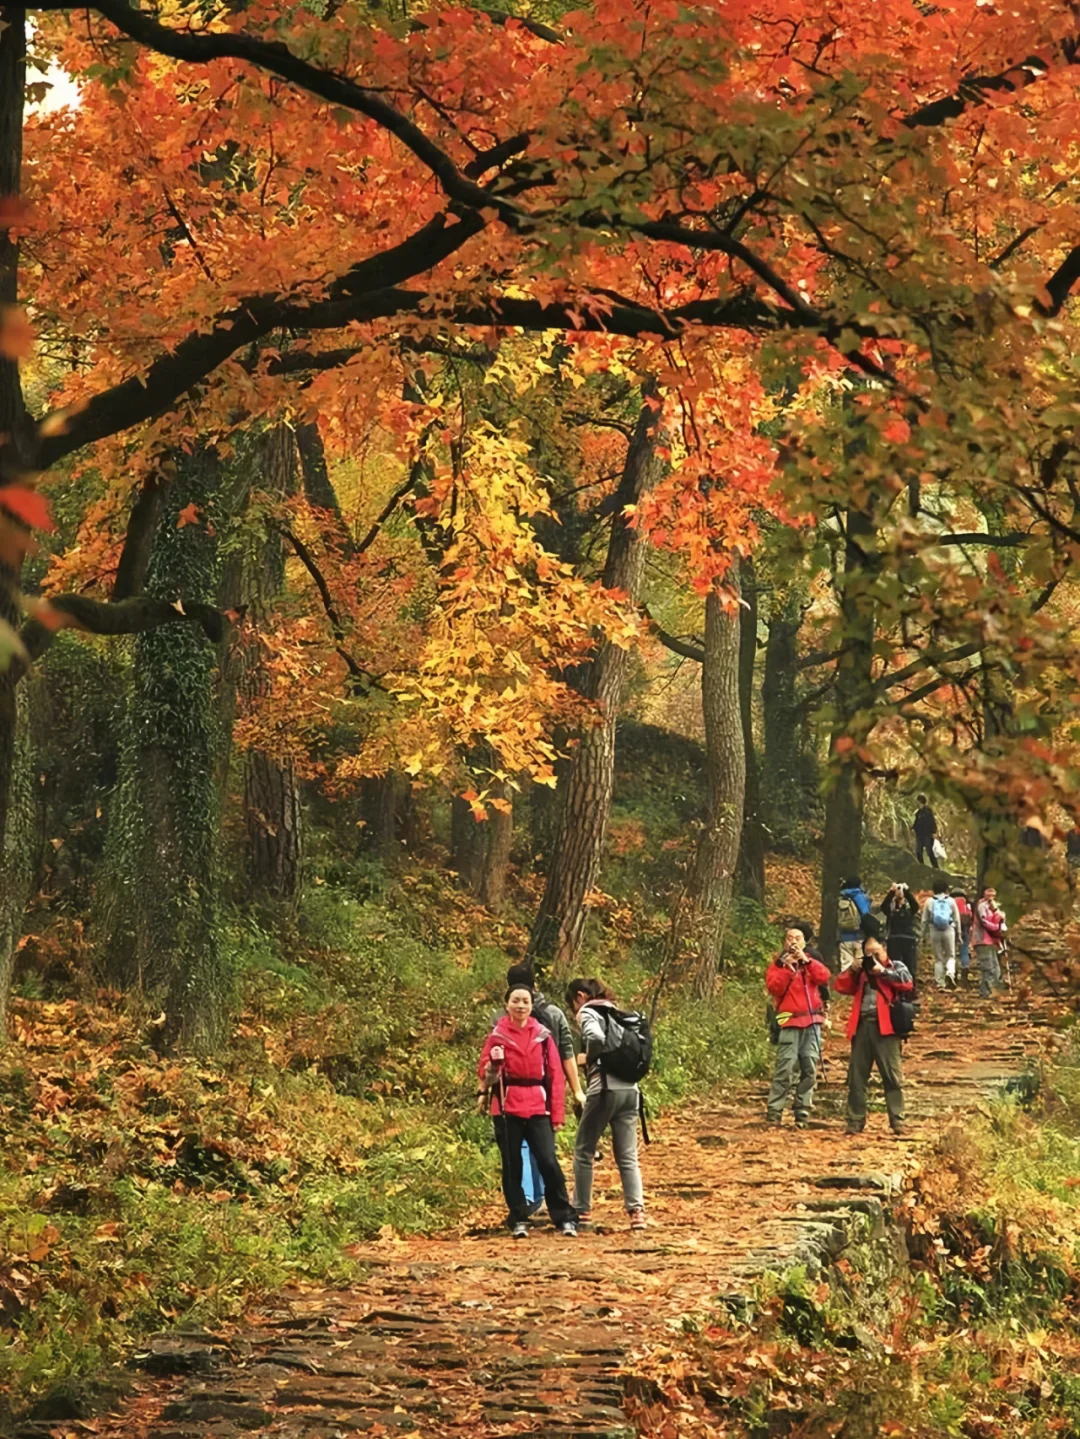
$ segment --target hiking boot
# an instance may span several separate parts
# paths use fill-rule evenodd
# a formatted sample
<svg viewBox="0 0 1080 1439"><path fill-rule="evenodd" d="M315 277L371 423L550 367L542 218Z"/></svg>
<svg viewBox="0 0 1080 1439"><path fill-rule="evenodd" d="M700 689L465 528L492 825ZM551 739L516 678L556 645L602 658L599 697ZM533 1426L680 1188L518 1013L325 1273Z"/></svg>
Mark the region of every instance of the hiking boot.
<svg viewBox="0 0 1080 1439"><path fill-rule="evenodd" d="M641 1208L633 1208L628 1211L629 1221L631 1231L643 1231L646 1227L645 1211Z"/></svg>
<svg viewBox="0 0 1080 1439"><path fill-rule="evenodd" d="M584 1225L591 1224L593 1216L590 1210L579 1211L577 1213L577 1221L578 1225Z"/></svg>
<svg viewBox="0 0 1080 1439"><path fill-rule="evenodd" d="M808 1129L810 1121L808 1117L804 1116L797 1116L794 1121L796 1130L797 1129L803 1130Z"/></svg>
<svg viewBox="0 0 1080 1439"><path fill-rule="evenodd" d="M521 1240L528 1239L529 1235L528 1224L524 1221L517 1221L511 1228L511 1237L515 1240Z"/></svg>
<svg viewBox="0 0 1080 1439"><path fill-rule="evenodd" d="M766 1126L769 1127L780 1128L783 1124L783 1120L782 1115L776 1116L767 1115L765 1121Z"/></svg>
<svg viewBox="0 0 1080 1439"><path fill-rule="evenodd" d="M578 1226L576 1222L572 1220L566 1220L559 1227L559 1231L564 1237L578 1237Z"/></svg>
<svg viewBox="0 0 1080 1439"><path fill-rule="evenodd" d="M897 1136L903 1136L906 1132L906 1127L903 1121L890 1121L890 1128L893 1134Z"/></svg>
<svg viewBox="0 0 1080 1439"><path fill-rule="evenodd" d="M861 1123L847 1122L845 1129L845 1133L849 1135L854 1135L863 1133L865 1128L865 1123Z"/></svg>

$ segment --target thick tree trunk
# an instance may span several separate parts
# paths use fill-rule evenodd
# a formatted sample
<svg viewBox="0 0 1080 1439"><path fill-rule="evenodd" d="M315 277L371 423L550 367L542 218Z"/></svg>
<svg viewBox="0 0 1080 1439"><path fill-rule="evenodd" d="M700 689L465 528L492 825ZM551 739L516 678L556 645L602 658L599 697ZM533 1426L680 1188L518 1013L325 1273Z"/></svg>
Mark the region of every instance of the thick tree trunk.
<svg viewBox="0 0 1080 1439"><path fill-rule="evenodd" d="M118 792L110 815L105 919L110 936L107 959L113 977L165 1009L165 1040L201 1050L213 1049L224 1037L227 1017L227 979L218 939L218 842L220 822L219 758L224 739L215 687L219 657L192 626L175 626L140 635L135 644L133 696L122 743ZM220 579L218 546L208 527L217 518L221 480L217 458L203 449L184 459L166 512L155 536L148 577L149 591L169 600L182 593L209 601L216 596ZM176 514L190 502L199 506L200 522L178 528Z"/></svg>
<svg viewBox="0 0 1080 1439"><path fill-rule="evenodd" d="M544 964L569 969L580 947L587 912L585 898L595 882L610 808L614 774L616 724L630 662L630 653L615 645L604 643L584 675L581 692L596 704L596 721L580 733L568 770L560 779L558 819L543 898L530 935L528 954ZM607 588L621 590L634 602L638 597L647 541L624 519L624 507L636 504L655 484L661 469L656 453L659 413L649 401L652 390L649 386L628 451L615 503L603 583Z"/></svg>
<svg viewBox="0 0 1080 1439"><path fill-rule="evenodd" d="M339 501L331 480L321 435L317 424L312 421L296 424L295 439L301 467L304 494L309 504L316 508L328 510L343 524Z"/></svg>
<svg viewBox="0 0 1080 1439"><path fill-rule="evenodd" d="M23 933L24 913L33 891L39 862L42 837L42 793L35 774L30 713L32 698L32 683L23 683L16 692L17 720L9 796L8 820L0 853L0 1049L7 1039L7 1006L18 943Z"/></svg>
<svg viewBox="0 0 1080 1439"><path fill-rule="evenodd" d="M260 751L252 751L246 758L244 782L244 801L248 870L254 894L294 906L300 897L303 844L303 814L300 789L292 762L281 762Z"/></svg>
<svg viewBox="0 0 1080 1439"><path fill-rule="evenodd" d="M469 804L456 794L452 802L451 827L451 863L461 882L486 908L497 913L503 906L513 833L513 812L501 810L488 804L488 819L477 821ZM510 804L510 791L504 786L493 783L490 787L492 796Z"/></svg>
<svg viewBox="0 0 1080 1439"><path fill-rule="evenodd" d="M801 602L794 590L775 591L769 613L762 686L764 743L762 775L762 806L764 822L773 849L790 852L795 846L798 828L805 815L806 798L805 785L804 717L797 695L797 639L802 620Z"/></svg>
<svg viewBox="0 0 1080 1439"><path fill-rule="evenodd" d="M244 817L247 842L247 870L254 896L293 906L299 901L302 880L303 812L300 788L294 764L254 749L244 756ZM298 457L292 428L280 423L259 437L254 449L262 489L275 499L293 495L297 489ZM264 540L258 562L251 566L245 582L245 598L257 632L264 627L284 582L285 559L283 542L276 531L270 531ZM253 704L266 694L268 686L262 634L256 632L244 647L240 687L247 704Z"/></svg>
<svg viewBox="0 0 1080 1439"><path fill-rule="evenodd" d="M740 565L740 580L743 602L739 614L739 647L738 670L740 714L745 758L745 793L738 865L738 879L741 893L762 904L765 898L765 871L766 837L763 820L760 775L754 732L753 704L758 624L758 601L756 577L752 558L746 557Z"/></svg>
<svg viewBox="0 0 1080 1439"><path fill-rule="evenodd" d="M19 843L15 836L8 842L17 759L17 726L16 675L2 635L5 626L12 632L19 624L18 573L14 565L0 561L0 1046L6 1040L5 1016L13 962L16 922L20 925L24 901L18 865ZM3 6L0 10L0 199L20 194L22 151L22 127L25 80L25 11ZM26 414L17 361L0 353L0 486L17 480L23 469L32 467L21 452L20 441L26 430ZM18 248L6 229L0 229L0 308L18 303Z"/></svg>
<svg viewBox="0 0 1080 1439"><path fill-rule="evenodd" d="M819 944L827 962L836 961L838 895L845 879L859 877L862 849L865 788L864 763L859 754L876 722L872 673L875 608L873 585L878 562L875 544L876 532L871 515L851 508L845 514L845 563L841 586L841 602L843 651L837 665L836 716L830 740L830 774L825 804L825 824L822 851L822 903Z"/></svg>
<svg viewBox="0 0 1080 1439"><path fill-rule="evenodd" d="M706 787L705 820L696 851L688 894L690 916L687 933L692 945L693 986L700 995L711 994L720 965L723 939L731 901L743 817L746 771L739 679L740 617L726 611L721 597L713 590L706 599L704 660L702 666L702 697L706 747L705 783Z"/></svg>
<svg viewBox="0 0 1080 1439"><path fill-rule="evenodd" d="M363 823L360 841L361 850L385 861L399 853L405 845L410 831L414 829L412 816L413 802L409 781L402 775L391 771L363 779L360 786L360 806Z"/></svg>

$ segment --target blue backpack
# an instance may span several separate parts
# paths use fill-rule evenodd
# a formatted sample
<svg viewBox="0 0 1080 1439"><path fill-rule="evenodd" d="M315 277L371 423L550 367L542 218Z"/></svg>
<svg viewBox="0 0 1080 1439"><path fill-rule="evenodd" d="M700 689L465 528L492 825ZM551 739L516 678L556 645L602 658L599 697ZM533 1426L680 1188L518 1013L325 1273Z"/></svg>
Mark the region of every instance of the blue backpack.
<svg viewBox="0 0 1080 1439"><path fill-rule="evenodd" d="M952 927L953 921L953 902L948 896L938 895L933 898L931 910L931 918L934 928L939 931L945 931Z"/></svg>

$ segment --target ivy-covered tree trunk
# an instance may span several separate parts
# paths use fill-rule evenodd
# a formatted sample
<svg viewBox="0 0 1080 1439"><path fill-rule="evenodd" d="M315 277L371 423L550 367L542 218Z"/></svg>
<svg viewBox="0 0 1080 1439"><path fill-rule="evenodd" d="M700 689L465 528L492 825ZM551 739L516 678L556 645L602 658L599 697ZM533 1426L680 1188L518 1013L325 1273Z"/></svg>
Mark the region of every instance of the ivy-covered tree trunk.
<svg viewBox="0 0 1080 1439"><path fill-rule="evenodd" d="M254 896L293 906L299 900L302 874L303 812L299 781L292 760L278 758L262 750L252 749L244 757L244 816L247 845L247 870ZM265 639L261 633L284 583L285 559L283 542L276 530L268 533L245 578L244 597L257 633L249 639L242 654L240 687L247 704L254 704L267 693L268 682L264 659ZM279 423L258 438L252 450L262 490L275 500L291 495L297 488L298 456L292 427Z"/></svg>
<svg viewBox="0 0 1080 1439"><path fill-rule="evenodd" d="M745 759L745 793L738 863L738 886L744 895L760 903L765 899L765 856L767 845L762 810L760 774L754 731L753 705L758 623L758 592L753 560L747 556L740 565L740 583L743 601L739 614L739 648L738 669L740 713Z"/></svg>
<svg viewBox="0 0 1080 1439"><path fill-rule="evenodd" d="M702 664L702 701L706 744L704 825L697 845L689 889L691 959L695 991L705 996L712 991L720 963L723 938L730 908L743 818L746 772L739 678L740 622L738 616L727 612L720 596L711 590L706 600L704 658Z"/></svg>
<svg viewBox="0 0 1080 1439"><path fill-rule="evenodd" d="M616 725L630 663L630 652L605 642L585 673L581 692L596 705L595 722L581 731L569 765L559 780L560 797L554 843L546 870L545 890L530 936L528 955L559 968L571 967L580 946L586 915L586 896L595 883L611 802L614 774ZM650 402L648 389L630 444L613 506L613 519L603 580L605 587L622 591L634 602L640 591L646 544L642 534L626 522L623 512L653 487L660 474L657 446L658 412Z"/></svg>
<svg viewBox="0 0 1080 1439"><path fill-rule="evenodd" d="M140 635L134 644L132 697L121 748L120 778L109 822L107 898L108 966L114 978L165 1011L165 1041L204 1051L219 1045L227 1030L228 985L218 932L218 843L220 823L219 759L223 742L221 709L216 700L220 655L190 626L171 626ZM181 595L211 603L217 596L220 578L219 547L210 527L220 518L221 466L215 454L202 448L183 458L165 513L154 537L147 580L148 593L172 601ZM198 521L178 526L177 514L191 504L198 506Z"/></svg>
<svg viewBox="0 0 1080 1439"><path fill-rule="evenodd" d="M819 943L827 962L836 957L837 915L840 891L845 879L859 877L862 851L865 786L864 762L859 753L876 722L872 669L876 606L873 590L878 564L875 526L871 515L851 507L845 514L845 564L841 582L842 652L837 663L835 718L830 739L830 772L825 802L825 823L822 847L822 905Z"/></svg>

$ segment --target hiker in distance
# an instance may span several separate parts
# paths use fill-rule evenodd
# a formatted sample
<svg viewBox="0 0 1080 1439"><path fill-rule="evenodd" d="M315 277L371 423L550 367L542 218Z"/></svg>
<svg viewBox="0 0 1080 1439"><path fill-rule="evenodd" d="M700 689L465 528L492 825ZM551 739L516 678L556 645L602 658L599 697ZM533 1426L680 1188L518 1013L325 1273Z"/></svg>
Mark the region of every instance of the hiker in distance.
<svg viewBox="0 0 1080 1439"><path fill-rule="evenodd" d="M890 1127L895 1135L904 1133L904 1101L901 1056L901 1038L894 1025L894 1006L898 1000L910 998L913 988L909 972L900 961L891 961L880 939L869 937L864 942L861 963L842 972L835 983L838 992L854 996L847 1031L851 1046L848 1076L847 1129L848 1134L862 1133L867 1117L867 1090L872 1068L876 1065L882 1082ZM904 1018L910 1029L910 1014Z"/></svg>
<svg viewBox="0 0 1080 1439"><path fill-rule="evenodd" d="M862 943L866 930L865 921L871 910L870 898L862 887L858 876L845 880L838 899L837 920L837 931L840 971L846 970L861 963Z"/></svg>
<svg viewBox="0 0 1080 1439"><path fill-rule="evenodd" d="M910 973L913 984L917 989L918 938L919 904L907 883L894 882L878 908L886 921L886 947L889 958L904 965Z"/></svg>
<svg viewBox="0 0 1080 1439"><path fill-rule="evenodd" d="M774 1005L779 1032L775 1072L767 1103L767 1122L780 1127L787 1100L794 1087L794 1115L796 1128L808 1127L822 1048L822 1028L825 1012L821 988L830 982L830 972L823 963L806 952L806 935L794 926L786 931L783 950L771 961L766 972L766 986Z"/></svg>
<svg viewBox="0 0 1080 1439"><path fill-rule="evenodd" d="M922 910L920 939L924 948L928 946L934 960L935 982L939 991L956 987L956 965L963 938L960 911L956 900L950 896L948 880L939 877L935 881L932 895L925 902Z"/></svg>
<svg viewBox="0 0 1080 1439"><path fill-rule="evenodd" d="M915 851L918 864L929 863L934 869L938 868L938 861L935 852L935 840L937 839L938 829L936 818L925 794L919 794L918 799L918 807L913 817L912 826L915 837Z"/></svg>
<svg viewBox="0 0 1080 1439"><path fill-rule="evenodd" d="M1000 957L1005 945L1007 928L1005 914L996 903L996 889L988 884L983 889L975 908L975 916L972 935L979 972L980 982L979 994L981 998L990 998L995 987L1001 988L1001 974Z"/></svg>
<svg viewBox="0 0 1080 1439"><path fill-rule="evenodd" d="M554 1131L564 1123L565 1078L553 1036L532 1014L532 994L529 985L519 984L506 992L506 1011L485 1041L478 1068L481 1085L480 1098L491 1114L502 1161L502 1185L508 1211L508 1222L514 1240L528 1238L528 1207L522 1185L522 1151L525 1142L535 1159L544 1183L547 1208L555 1227L570 1238L577 1235L577 1220L556 1155Z"/></svg>
<svg viewBox="0 0 1080 1439"><path fill-rule="evenodd" d="M574 1207L582 1224L591 1222L595 1152L602 1133L610 1127L615 1161L620 1173L625 1206L632 1231L645 1229L644 1195L638 1155L638 1131L643 1102L637 1080L644 1077L651 1061L652 1042L646 1017L635 1012L623 1012L617 1007L614 994L598 979L575 978L567 985L566 1000L580 1029L585 1055L587 1084L585 1106L578 1125L574 1155Z"/></svg>
<svg viewBox="0 0 1080 1439"><path fill-rule="evenodd" d="M961 889L952 889L951 896L956 903L960 918L961 932L961 939L959 969L959 976L964 983L970 982L971 962L971 940L974 917L974 913L965 891Z"/></svg>

